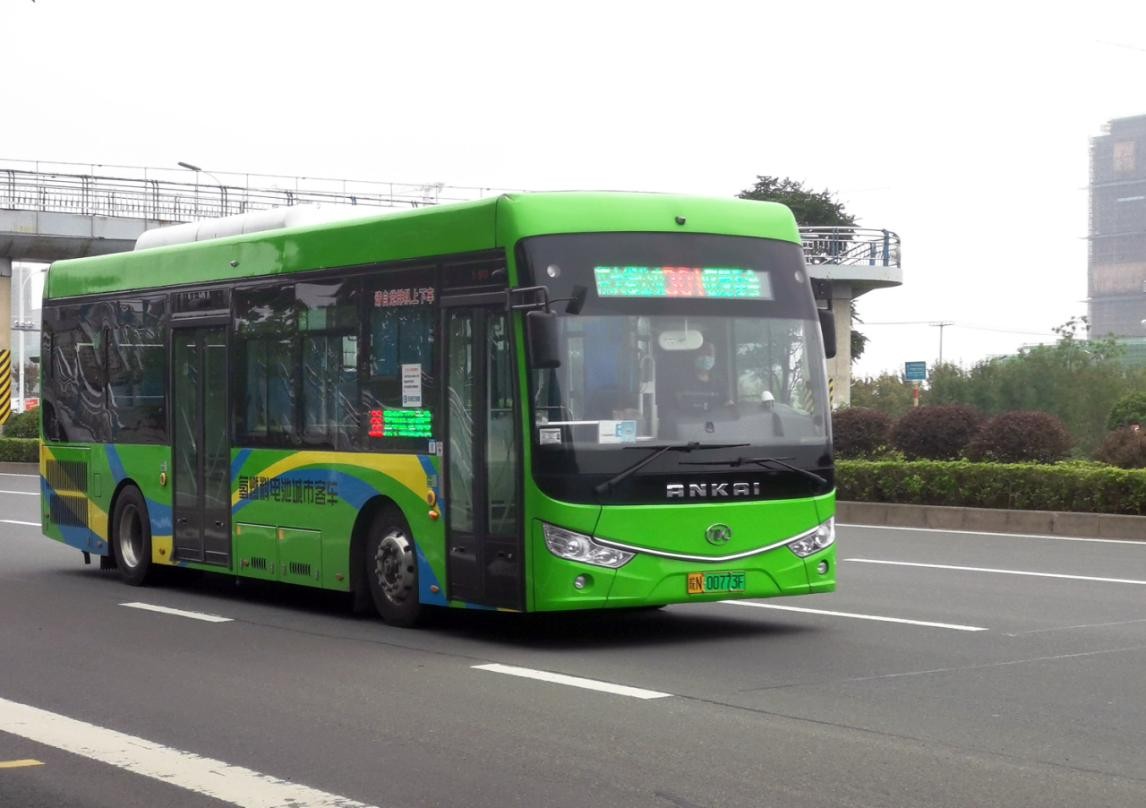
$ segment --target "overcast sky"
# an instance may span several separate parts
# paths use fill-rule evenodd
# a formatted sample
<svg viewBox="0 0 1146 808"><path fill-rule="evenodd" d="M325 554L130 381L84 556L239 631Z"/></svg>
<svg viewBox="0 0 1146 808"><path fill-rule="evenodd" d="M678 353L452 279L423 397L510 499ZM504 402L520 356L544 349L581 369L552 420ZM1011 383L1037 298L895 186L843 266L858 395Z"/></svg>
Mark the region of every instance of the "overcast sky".
<svg viewBox="0 0 1146 808"><path fill-rule="evenodd" d="M245 2L241 0L0 0L5 70L0 158L169 167L183 160L210 170L536 189L627 189L727 196L751 185L757 174L782 175L835 191L863 225L896 230L903 238L904 286L863 296L858 307L873 341L856 372L867 375L938 355L938 328L875 323L948 320L943 357L966 364L1050 337L1050 328L1085 312L1088 145L1109 118L1146 113L1146 3L923 3L607 2Z"/></svg>

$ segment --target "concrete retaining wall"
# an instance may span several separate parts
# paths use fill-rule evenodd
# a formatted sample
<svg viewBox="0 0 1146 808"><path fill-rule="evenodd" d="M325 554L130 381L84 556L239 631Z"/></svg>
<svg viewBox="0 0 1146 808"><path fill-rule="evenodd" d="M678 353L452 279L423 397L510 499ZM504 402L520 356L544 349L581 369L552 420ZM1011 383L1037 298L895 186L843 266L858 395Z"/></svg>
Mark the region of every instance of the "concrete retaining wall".
<svg viewBox="0 0 1146 808"><path fill-rule="evenodd" d="M1128 539L1146 541L1146 516L1133 516L1043 511L1006 510L842 501L837 503L837 521L845 524L878 525L902 527L920 527L937 529L1047 535L1071 537Z"/></svg>

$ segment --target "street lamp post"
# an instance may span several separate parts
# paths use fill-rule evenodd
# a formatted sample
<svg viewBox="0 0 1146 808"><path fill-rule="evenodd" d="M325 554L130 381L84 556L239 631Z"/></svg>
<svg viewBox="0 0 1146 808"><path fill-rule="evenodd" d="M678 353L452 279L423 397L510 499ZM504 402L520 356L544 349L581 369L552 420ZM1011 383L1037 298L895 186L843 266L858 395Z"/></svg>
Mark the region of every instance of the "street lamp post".
<svg viewBox="0 0 1146 808"><path fill-rule="evenodd" d="M200 167L180 160L177 164L178 166L192 171L195 178L195 190L194 199L193 218L197 220L199 216L199 175L202 170Z"/></svg>
<svg viewBox="0 0 1146 808"><path fill-rule="evenodd" d="M195 197L194 218L199 219L199 175L202 173L212 178L216 183L219 189L220 195L220 205L219 216L226 214L226 192L224 184L212 173L203 169L199 166L184 161L180 161L176 164L182 168L192 171L195 177Z"/></svg>

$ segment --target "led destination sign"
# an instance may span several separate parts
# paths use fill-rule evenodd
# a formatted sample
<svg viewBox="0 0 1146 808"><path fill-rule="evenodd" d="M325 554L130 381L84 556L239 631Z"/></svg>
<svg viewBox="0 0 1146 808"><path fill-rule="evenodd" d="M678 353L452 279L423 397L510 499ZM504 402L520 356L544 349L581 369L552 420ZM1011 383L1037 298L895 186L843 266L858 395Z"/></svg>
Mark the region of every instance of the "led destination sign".
<svg viewBox="0 0 1146 808"><path fill-rule="evenodd" d="M720 267L655 267L633 266L596 266L594 270L597 294L601 297L664 298L706 298L772 300L772 293L768 272L742 268Z"/></svg>

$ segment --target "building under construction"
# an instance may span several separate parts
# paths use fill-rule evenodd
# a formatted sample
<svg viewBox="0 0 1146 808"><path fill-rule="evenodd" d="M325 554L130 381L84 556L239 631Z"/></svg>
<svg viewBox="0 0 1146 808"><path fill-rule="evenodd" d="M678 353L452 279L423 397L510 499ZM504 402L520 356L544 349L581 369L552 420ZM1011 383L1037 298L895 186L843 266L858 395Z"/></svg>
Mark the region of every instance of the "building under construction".
<svg viewBox="0 0 1146 808"><path fill-rule="evenodd" d="M1096 338L1111 335L1129 339L1146 337L1146 115L1111 120L1104 128L1104 133L1092 139L1091 150L1088 282L1090 336Z"/></svg>

